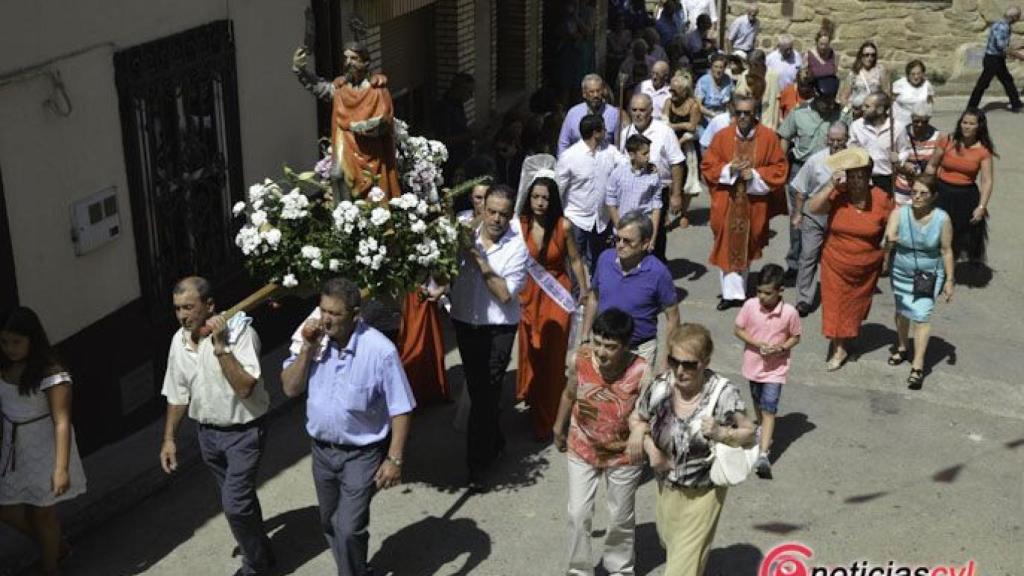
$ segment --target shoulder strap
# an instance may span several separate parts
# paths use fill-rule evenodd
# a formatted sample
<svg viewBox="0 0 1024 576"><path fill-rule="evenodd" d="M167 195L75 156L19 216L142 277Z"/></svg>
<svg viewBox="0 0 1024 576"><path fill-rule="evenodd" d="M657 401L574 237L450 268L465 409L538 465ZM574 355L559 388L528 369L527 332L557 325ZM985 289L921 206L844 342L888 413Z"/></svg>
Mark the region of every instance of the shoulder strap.
<svg viewBox="0 0 1024 576"><path fill-rule="evenodd" d="M713 417L715 407L721 394L724 390L727 380L726 380L716 374L711 377L714 379L712 391L711 391L708 402L701 414L703 416Z"/></svg>

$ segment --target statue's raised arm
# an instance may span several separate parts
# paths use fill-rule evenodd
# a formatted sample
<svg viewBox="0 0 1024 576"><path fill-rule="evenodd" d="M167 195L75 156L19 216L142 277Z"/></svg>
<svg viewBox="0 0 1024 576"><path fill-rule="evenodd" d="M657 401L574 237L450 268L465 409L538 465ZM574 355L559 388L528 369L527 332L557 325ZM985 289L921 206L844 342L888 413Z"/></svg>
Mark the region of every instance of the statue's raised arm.
<svg viewBox="0 0 1024 576"><path fill-rule="evenodd" d="M389 198L401 195L396 168L393 104L385 76L379 73L369 74L370 55L365 46L354 42L346 43L344 53L345 73L329 83L307 69L308 55L304 47L299 47L293 56L292 68L302 85L319 99L332 101L331 127L332 163L332 182L336 200L363 198L374 185L380 187Z"/></svg>

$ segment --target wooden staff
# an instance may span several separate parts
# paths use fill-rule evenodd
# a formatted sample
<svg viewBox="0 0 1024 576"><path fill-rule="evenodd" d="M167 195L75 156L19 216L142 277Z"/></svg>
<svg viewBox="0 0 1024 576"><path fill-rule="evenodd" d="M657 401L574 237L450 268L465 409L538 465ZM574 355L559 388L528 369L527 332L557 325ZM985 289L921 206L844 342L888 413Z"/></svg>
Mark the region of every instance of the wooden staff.
<svg viewBox="0 0 1024 576"><path fill-rule="evenodd" d="M248 312L256 308L268 300L284 292L286 289L275 283L268 283L250 295L221 314L228 321L237 314L241 312ZM201 338L209 335L212 331L205 325L196 328L193 332L193 340L197 341Z"/></svg>
<svg viewBox="0 0 1024 576"><path fill-rule="evenodd" d="M896 104L896 102L892 95L893 91L893 81L891 77L889 79L889 99L893 101L889 101L889 154L896 152L896 116L893 110ZM889 162L893 165L892 170L892 174L889 179L889 196L896 196L896 162Z"/></svg>

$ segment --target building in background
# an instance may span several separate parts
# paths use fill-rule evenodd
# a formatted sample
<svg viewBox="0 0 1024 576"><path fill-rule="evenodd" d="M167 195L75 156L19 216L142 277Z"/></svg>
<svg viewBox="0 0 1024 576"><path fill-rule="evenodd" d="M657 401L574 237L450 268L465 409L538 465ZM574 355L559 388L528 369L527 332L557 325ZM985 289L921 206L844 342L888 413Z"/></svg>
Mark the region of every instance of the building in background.
<svg viewBox="0 0 1024 576"><path fill-rule="evenodd" d="M173 280L191 273L212 278L223 308L252 289L233 243L236 226L229 211L251 183L279 173L282 164L311 167L318 155L317 134L326 134L330 120L289 71L292 51L313 35L317 71L327 78L339 74L343 42L360 36L369 44L375 65L387 73L398 116L417 126L427 126L431 106L458 71L475 77L475 95L465 106L470 123L482 126L506 109L520 103L540 84L541 0L311 0L308 4L261 0L134 2L124 0L38 1L10 8L0 23L0 278L0 309L19 303L35 309L76 377L74 419L81 449L85 454L124 436L160 416L163 404L159 391L169 338L176 328L169 298ZM287 336L296 321L285 311L256 312L265 349Z"/></svg>

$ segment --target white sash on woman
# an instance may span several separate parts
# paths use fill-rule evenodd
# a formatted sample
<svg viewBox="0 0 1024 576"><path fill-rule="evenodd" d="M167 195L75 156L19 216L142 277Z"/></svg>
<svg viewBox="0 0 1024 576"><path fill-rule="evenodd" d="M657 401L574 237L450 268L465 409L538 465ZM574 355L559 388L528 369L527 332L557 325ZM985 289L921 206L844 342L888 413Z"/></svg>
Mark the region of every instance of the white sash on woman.
<svg viewBox="0 0 1024 576"><path fill-rule="evenodd" d="M542 266L532 258L528 258L527 263L527 269L531 277L546 294L568 313L573 313L576 309L576 304L570 292L562 285Z"/></svg>

